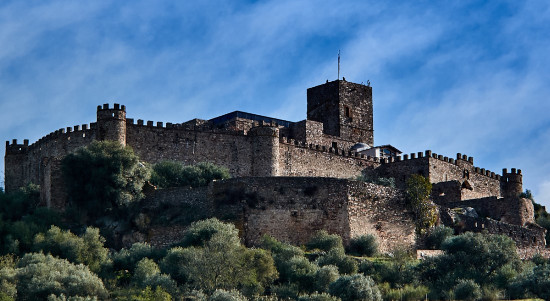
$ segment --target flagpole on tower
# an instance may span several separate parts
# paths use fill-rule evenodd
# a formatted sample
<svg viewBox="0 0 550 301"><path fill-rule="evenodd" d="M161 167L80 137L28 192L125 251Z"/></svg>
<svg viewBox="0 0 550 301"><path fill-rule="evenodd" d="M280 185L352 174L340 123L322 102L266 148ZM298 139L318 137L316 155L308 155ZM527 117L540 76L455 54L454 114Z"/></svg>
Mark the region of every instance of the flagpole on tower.
<svg viewBox="0 0 550 301"><path fill-rule="evenodd" d="M338 52L338 79L339 81L340 67L340 49Z"/></svg>

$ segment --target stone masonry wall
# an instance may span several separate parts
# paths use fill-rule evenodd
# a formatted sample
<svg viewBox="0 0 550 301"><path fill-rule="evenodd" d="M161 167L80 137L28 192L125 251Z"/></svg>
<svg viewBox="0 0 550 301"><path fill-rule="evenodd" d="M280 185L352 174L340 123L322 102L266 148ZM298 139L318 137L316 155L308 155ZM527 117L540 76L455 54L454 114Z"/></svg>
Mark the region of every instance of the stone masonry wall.
<svg viewBox="0 0 550 301"><path fill-rule="evenodd" d="M350 237L355 237L363 235L372 234L378 238L379 248L380 252L388 252L395 248L400 246L411 247L415 245L415 233L414 214L407 209L405 196L401 191L394 189L377 185L355 181L350 181L348 184L348 215L350 226Z"/></svg>
<svg viewBox="0 0 550 301"><path fill-rule="evenodd" d="M233 206L239 203L244 207L244 235L246 243L250 245L257 244L264 234L268 234L280 240L296 244L302 244L308 241L314 232L321 229L340 235L346 244L354 237L366 234L373 234L377 236L382 250L386 251L398 246L413 246L415 237L412 214L406 210L403 195L397 190L368 183L331 178L290 177L242 178L213 182L210 198L222 212L224 205Z"/></svg>
<svg viewBox="0 0 550 301"><path fill-rule="evenodd" d="M524 226L530 223L535 223L534 216L534 210L532 202L528 199L516 198L508 198L486 197L486 198L462 201L444 204L447 208L464 207L473 207L479 215L483 217L488 217L495 220L517 225Z"/></svg>
<svg viewBox="0 0 550 301"><path fill-rule="evenodd" d="M393 161L381 165L376 171L379 176L388 177L394 177L396 181L396 185L401 188L406 188L406 181L411 174L420 174L429 178L431 183L439 183L455 181L461 184L460 200L462 200L501 195L501 190L500 175L478 167L473 167L473 158L464 156L460 154L456 155L461 159L454 159L435 154L429 151L404 155L402 160L400 155ZM444 186L440 185L436 187L437 191L439 197L445 187L452 189L451 194L458 195L453 185Z"/></svg>
<svg viewBox="0 0 550 301"><path fill-rule="evenodd" d="M311 144L307 145L303 143L292 140L287 140L283 138L279 145L280 149L279 162L279 176L310 176L323 177L350 178L354 178L360 175L364 169L372 169L380 164L358 153L349 151L342 149L336 149L326 146L315 145Z"/></svg>
<svg viewBox="0 0 550 301"><path fill-rule="evenodd" d="M57 183L52 183L50 178L45 178L47 166L46 165L53 160L59 160L69 153L74 151L78 148L87 145L95 139L95 130L96 122L89 125L76 126L58 130L43 137L33 144L29 145L27 140L22 144L18 144L16 139L11 144L6 142L5 171L5 187L7 192L13 191L22 186L32 183L42 185L46 184L54 187L58 187ZM43 204L49 201L45 199L45 196L41 196ZM58 192L54 191L50 194L55 196Z"/></svg>
<svg viewBox="0 0 550 301"><path fill-rule="evenodd" d="M140 123L134 124L130 118L127 127L127 135L126 142L142 160L151 163L156 163L165 160L175 160L190 165L202 162L208 162L227 167L233 176L243 176L252 174L251 158L252 146L249 136L239 135L230 132L200 131L176 127L163 127L162 123L155 125L151 122L147 124Z"/></svg>

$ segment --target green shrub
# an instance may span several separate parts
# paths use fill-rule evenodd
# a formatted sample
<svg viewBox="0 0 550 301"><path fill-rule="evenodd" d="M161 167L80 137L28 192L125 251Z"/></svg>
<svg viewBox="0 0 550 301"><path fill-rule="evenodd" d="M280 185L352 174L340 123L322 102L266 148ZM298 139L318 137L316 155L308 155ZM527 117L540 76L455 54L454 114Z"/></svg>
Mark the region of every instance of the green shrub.
<svg viewBox="0 0 550 301"><path fill-rule="evenodd" d="M117 292L118 294L114 300L121 301L169 301L173 300L171 295L167 292L161 287L157 287L153 290L149 285L145 289L137 291L134 289L128 291L128 290L121 292Z"/></svg>
<svg viewBox="0 0 550 301"><path fill-rule="evenodd" d="M355 237L350 240L349 251L352 254L359 256L366 256L370 257L375 256L378 252L378 244L375 236L371 234L364 235L357 237Z"/></svg>
<svg viewBox="0 0 550 301"><path fill-rule="evenodd" d="M123 270L127 270L133 272L135 267L137 263L144 258L158 259L162 258L166 253L162 250L158 250L146 243L138 242L140 243L135 243L128 249L122 249L118 252L112 253L111 258L113 262L113 269L116 271Z"/></svg>
<svg viewBox="0 0 550 301"><path fill-rule="evenodd" d="M99 233L99 229L90 227L86 228L85 232L80 238L69 231L65 231L53 225L46 233L37 234L34 240L34 247L35 251L40 251L64 258L74 263L81 263L87 265L92 271L97 272L100 270L101 266L108 258L109 253L108 249L103 247L105 240Z"/></svg>
<svg viewBox="0 0 550 301"><path fill-rule="evenodd" d="M249 300L238 291L234 290L227 291L222 289L218 289L210 296L209 301L246 301Z"/></svg>
<svg viewBox="0 0 550 301"><path fill-rule="evenodd" d="M379 286L379 287L382 292L384 300L401 300L406 301L421 300L425 300L426 295L429 293L429 289L427 287L423 286L406 285L402 287L396 288L391 288L389 283L385 283Z"/></svg>
<svg viewBox="0 0 550 301"><path fill-rule="evenodd" d="M295 256L285 263L279 271L281 281L288 281L297 285L299 289L299 292L313 292L315 289L315 278L317 271L319 267L315 264L309 261L307 258L299 256Z"/></svg>
<svg viewBox="0 0 550 301"><path fill-rule="evenodd" d="M210 218L210 219L199 221L192 223L185 233L182 242L182 246L203 246L207 242L215 235L221 235L226 239L227 243L236 246L240 244L240 240L238 236L238 231L233 224L228 223L224 223L215 218Z"/></svg>
<svg viewBox="0 0 550 301"><path fill-rule="evenodd" d="M220 223L216 220L212 219L201 222L194 223L187 232L186 239L189 243L199 245L185 248L180 247L172 248L161 262L161 270L169 274L180 283L184 283L189 288L202 290L208 293L212 292L216 289L222 289L229 290L238 288L249 294L255 294L262 293L265 286L273 281L277 274L271 258L267 252L247 249L240 244L236 229L233 225Z"/></svg>
<svg viewBox="0 0 550 301"><path fill-rule="evenodd" d="M53 256L36 253L28 253L18 262L16 271L18 299L27 300L46 299L49 295L53 294L57 296L63 294L68 297L73 296L95 296L99 298L107 298L107 292L101 280L84 265L75 265L63 259L54 258Z"/></svg>
<svg viewBox="0 0 550 301"><path fill-rule="evenodd" d="M310 295L303 295L299 296L298 301L339 301L340 299L329 294L325 293L314 293Z"/></svg>
<svg viewBox="0 0 550 301"><path fill-rule="evenodd" d="M320 266L333 265L337 267L340 274L352 274L356 273L358 269L358 265L356 261L352 258L346 255L342 249L332 249L325 255L318 258L316 262Z"/></svg>
<svg viewBox="0 0 550 301"><path fill-rule="evenodd" d="M425 234L430 228L434 226L437 221L437 207L429 200L430 196L432 185L428 179L420 175L412 174L407 181L407 187L406 191L408 198L409 204L415 215L416 230L418 234Z"/></svg>
<svg viewBox="0 0 550 301"><path fill-rule="evenodd" d="M550 264L535 265L533 268L526 271L511 283L510 284L508 290L510 297L518 299L523 298L527 298L535 296L545 300L550 300L550 290L547 289L550 287Z"/></svg>
<svg viewBox="0 0 550 301"><path fill-rule="evenodd" d="M137 263L135 269L133 276L133 281L139 284L141 284L145 283L148 279L153 277L154 276L160 274L160 269L156 263L152 260L148 258L144 258Z"/></svg>
<svg viewBox="0 0 550 301"><path fill-rule="evenodd" d="M455 298L459 300L464 300L471 301L480 300L482 296L481 288L477 283L470 279L461 279L453 289Z"/></svg>
<svg viewBox="0 0 550 301"><path fill-rule="evenodd" d="M521 269L521 262L516 251L515 243L509 237L502 235L487 235L481 234L468 233L454 236L444 241L441 247L444 252L444 255L428 258L422 261L418 269L423 281L430 286L433 292L441 296L446 291L453 289L453 285L457 283L459 279L470 279L481 286L490 285L497 285L506 286L506 281L502 283L507 277L511 271L518 273Z"/></svg>
<svg viewBox="0 0 550 301"><path fill-rule="evenodd" d="M336 266L332 265L327 265L322 267L318 269L314 278L315 280L316 290L320 292L328 292L329 284L337 280L339 276L338 269Z"/></svg>
<svg viewBox="0 0 550 301"><path fill-rule="evenodd" d="M164 161L154 165L151 177L151 183L159 188L178 187L186 187L184 186L196 187L205 186L214 180L225 179L229 178L230 176L228 169L224 167L217 166L211 163L202 163L192 166L183 166L181 163L172 161Z"/></svg>
<svg viewBox="0 0 550 301"><path fill-rule="evenodd" d="M429 249L439 249L444 241L448 238L452 236L454 234L454 230L451 228L441 225L440 225L429 230L428 234L426 236L426 247Z"/></svg>
<svg viewBox="0 0 550 301"><path fill-rule="evenodd" d="M343 250L343 246L341 237L336 234L328 234L328 232L324 230L320 230L315 232L306 245L307 249L312 250L318 249L327 252L333 249L338 249Z"/></svg>
<svg viewBox="0 0 550 301"><path fill-rule="evenodd" d="M123 146L119 143L114 141L94 141L89 145L79 149L74 153L67 155L62 161L62 169L67 187L69 204L74 210L69 211L75 214L79 214L79 219L101 217L105 212L123 207L143 198L142 188L149 175L149 171L144 164L140 163L138 158L129 146Z"/></svg>
<svg viewBox="0 0 550 301"><path fill-rule="evenodd" d="M360 274L357 274L352 276L348 275L342 276L330 285L329 290L330 294L339 298L343 301L353 301L357 300L374 301L382 301L382 296L377 286L371 278Z"/></svg>

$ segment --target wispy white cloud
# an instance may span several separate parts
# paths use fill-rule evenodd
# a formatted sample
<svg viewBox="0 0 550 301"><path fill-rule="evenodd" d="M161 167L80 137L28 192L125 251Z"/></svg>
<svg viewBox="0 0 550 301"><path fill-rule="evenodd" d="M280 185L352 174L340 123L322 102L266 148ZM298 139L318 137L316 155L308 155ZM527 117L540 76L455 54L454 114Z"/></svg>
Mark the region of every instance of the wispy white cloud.
<svg viewBox="0 0 550 301"><path fill-rule="evenodd" d="M0 5L0 90L0 138L36 139L50 131L75 124L94 121L96 104L117 101L127 105L130 117L162 121L179 122L194 118L209 118L234 110L242 110L292 120L305 119L307 88L336 78L336 53L342 49L342 74L349 80L359 82L371 81L374 87L376 141L382 143L391 143L407 151L418 151L427 148L449 155L458 152L474 155L479 165L497 171L502 167L524 168L526 187L534 189L536 198L550 206L546 158L548 125L550 61L546 53L550 43L545 32L550 16L550 7L545 1L486 3L478 1L438 4L395 2L387 4L376 1L265 1L257 3L216 1L185 2L145 1L126 3L103 1L80 3L60 0L36 4L12 1Z"/></svg>

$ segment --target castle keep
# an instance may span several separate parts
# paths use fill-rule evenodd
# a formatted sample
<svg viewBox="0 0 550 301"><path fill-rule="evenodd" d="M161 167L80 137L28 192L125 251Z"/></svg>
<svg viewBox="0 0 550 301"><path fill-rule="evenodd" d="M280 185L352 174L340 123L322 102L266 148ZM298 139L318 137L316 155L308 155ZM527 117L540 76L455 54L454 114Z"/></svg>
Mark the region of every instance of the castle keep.
<svg viewBox="0 0 550 301"><path fill-rule="evenodd" d="M421 174L433 182L432 199L438 205L442 222L455 226L459 223L462 230L509 234L521 246L545 246L544 229L534 224L533 207L529 200L519 198L522 188L522 175L519 169L503 170L502 175L475 166L473 157L460 154L451 158L427 151L402 155L397 148L389 145L378 146L374 145L372 87L337 79L307 90L307 119L298 123L237 111L208 120L193 119L179 124L127 119L125 106L120 104L97 106L97 122L60 129L31 144L25 139L22 145L15 140L6 142L5 169L5 186L7 193L32 182L41 185L41 204L62 209L66 198L63 189L60 162L65 155L96 140L113 140L132 147L141 160L152 163L171 159L186 164L209 162L229 168L233 179L213 183L197 199L205 212L215 216L220 204L234 209L241 221L245 240L253 245L265 233L288 241L302 243L316 230L323 229L342 235L345 241L354 236L371 233L380 237L383 250L401 243L413 245L415 238L413 217L406 207L403 190L410 174ZM362 174L371 177L395 178L397 189L349 180ZM186 201L186 191L172 191L166 192L156 191L152 197ZM254 200L243 205L227 198L227 194L249 200L253 194ZM452 208L473 208L476 214L462 214Z"/></svg>

